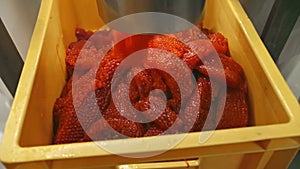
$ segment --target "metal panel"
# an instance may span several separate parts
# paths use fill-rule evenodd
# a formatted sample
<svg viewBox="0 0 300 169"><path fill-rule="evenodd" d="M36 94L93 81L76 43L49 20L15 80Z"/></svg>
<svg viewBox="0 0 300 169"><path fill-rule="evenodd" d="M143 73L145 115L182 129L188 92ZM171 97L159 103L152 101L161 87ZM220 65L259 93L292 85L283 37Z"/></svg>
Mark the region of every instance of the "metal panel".
<svg viewBox="0 0 300 169"><path fill-rule="evenodd" d="M264 27L269 15L275 0L240 0L240 1L252 22L256 29L259 35L261 35L263 31Z"/></svg>
<svg viewBox="0 0 300 169"><path fill-rule="evenodd" d="M14 95L16 90L20 74L21 74L22 69L23 65L23 61L18 52L7 31L0 17L0 35L1 39L0 44L0 76L4 82L11 93L13 95Z"/></svg>
<svg viewBox="0 0 300 169"><path fill-rule="evenodd" d="M269 17L267 21L261 37L273 58L274 61L277 61L282 50L288 39L291 32L295 25L300 13L300 1L298 0L276 0L272 9Z"/></svg>

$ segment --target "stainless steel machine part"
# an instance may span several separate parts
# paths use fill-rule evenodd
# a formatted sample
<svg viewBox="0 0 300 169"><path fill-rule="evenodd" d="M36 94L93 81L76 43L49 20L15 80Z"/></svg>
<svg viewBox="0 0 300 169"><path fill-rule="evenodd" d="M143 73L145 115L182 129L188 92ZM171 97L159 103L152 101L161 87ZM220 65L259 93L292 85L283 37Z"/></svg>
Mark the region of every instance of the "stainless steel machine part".
<svg viewBox="0 0 300 169"><path fill-rule="evenodd" d="M97 0L99 15L106 24L112 21L121 17L136 13L147 12L156 12L165 13L177 16L186 20L193 24L197 24L201 21L202 13L205 4L205 0Z"/></svg>

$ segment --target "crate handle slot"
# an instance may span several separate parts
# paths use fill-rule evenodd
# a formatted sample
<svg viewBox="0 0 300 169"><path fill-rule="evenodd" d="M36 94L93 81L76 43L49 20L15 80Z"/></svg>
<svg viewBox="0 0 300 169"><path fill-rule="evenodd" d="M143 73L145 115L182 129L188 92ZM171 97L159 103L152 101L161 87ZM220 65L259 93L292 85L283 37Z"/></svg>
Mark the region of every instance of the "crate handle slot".
<svg viewBox="0 0 300 169"><path fill-rule="evenodd" d="M115 168L117 169L168 169L175 168L173 169L180 168L192 168L199 167L199 160L184 160L180 161L176 161L164 162L160 162L146 163L136 164L120 165Z"/></svg>

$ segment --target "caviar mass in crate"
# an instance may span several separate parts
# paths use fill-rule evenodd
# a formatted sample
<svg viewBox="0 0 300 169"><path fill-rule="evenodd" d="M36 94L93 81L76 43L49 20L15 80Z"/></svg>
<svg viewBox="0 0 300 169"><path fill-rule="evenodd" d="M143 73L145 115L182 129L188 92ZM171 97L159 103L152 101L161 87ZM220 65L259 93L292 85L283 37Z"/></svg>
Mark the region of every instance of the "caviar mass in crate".
<svg viewBox="0 0 300 169"><path fill-rule="evenodd" d="M195 35L194 31L189 31L165 35L135 35L120 42L111 48L111 40L116 36L116 32L109 30L100 31L96 33L77 28L75 32L78 41L69 44L66 55L67 82L60 96L56 101L53 108L54 122L54 137L53 142L57 144L98 140L118 139L129 137L139 137L154 136L164 134L167 129L167 134L172 134L214 129L221 129L248 126L248 115L247 86L243 68L230 57L227 40L222 34L213 32L201 27L203 34ZM112 87L112 79L116 70L123 60L132 53L146 48L159 49L167 52L179 58L192 72L197 84L194 89L186 89L180 90L176 80L167 72L157 69L145 69L141 71L136 70L134 66L122 71L123 73L116 86ZM150 102L163 103L162 98L153 94L150 100L148 95L155 89L160 89L166 96L166 105L155 105L157 110L163 108L158 115L147 112L150 108ZM178 69L173 65L174 60L150 51L144 61L145 65L154 61L154 57L162 61L172 69ZM117 108L112 98L113 94L124 95L130 100L131 106L126 106L124 98L117 101L122 110ZM209 63L215 62L214 56L216 52L223 66L223 71ZM129 76L136 74L130 83L129 93L123 92L124 87ZM137 118L149 119L149 122L139 122L130 120L130 116ZM73 84L80 88L80 92L72 93ZM226 94L222 95L220 91L226 86ZM222 83L221 77L225 77L227 84ZM141 113L133 113L132 109L137 109ZM199 55L194 53L196 47ZM184 43L176 38L184 39ZM101 59L100 65L96 64ZM179 92L185 92L184 96ZM197 100L195 95L200 96ZM183 73L177 70L178 74ZM218 104L222 102L226 105ZM172 126L172 131L168 129ZM74 104L76 101L76 109Z"/></svg>

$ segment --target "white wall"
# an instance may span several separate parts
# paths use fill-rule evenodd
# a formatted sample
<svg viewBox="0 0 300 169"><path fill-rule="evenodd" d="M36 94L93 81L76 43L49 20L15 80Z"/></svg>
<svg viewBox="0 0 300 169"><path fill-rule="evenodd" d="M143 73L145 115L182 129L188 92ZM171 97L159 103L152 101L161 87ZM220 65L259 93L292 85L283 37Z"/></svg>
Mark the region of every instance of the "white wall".
<svg viewBox="0 0 300 169"><path fill-rule="evenodd" d="M0 0L0 16L10 35L16 46L16 47L24 61L25 60L31 37L35 24L41 0Z"/></svg>
<svg viewBox="0 0 300 169"><path fill-rule="evenodd" d="M0 79L0 112L0 143L1 143L4 130L6 121L7 120L11 105L13 99L12 96L1 79L0 77Z"/></svg>

